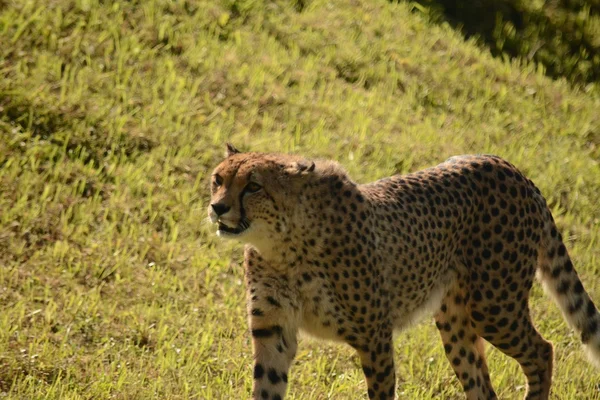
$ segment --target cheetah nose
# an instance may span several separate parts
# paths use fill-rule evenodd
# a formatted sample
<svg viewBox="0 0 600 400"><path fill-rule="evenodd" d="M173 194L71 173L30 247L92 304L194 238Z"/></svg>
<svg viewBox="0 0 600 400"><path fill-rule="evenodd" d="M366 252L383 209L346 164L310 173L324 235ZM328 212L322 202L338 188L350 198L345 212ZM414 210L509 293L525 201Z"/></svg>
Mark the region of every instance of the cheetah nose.
<svg viewBox="0 0 600 400"><path fill-rule="evenodd" d="M226 205L222 203L214 203L216 204L211 204L211 206L216 214L218 215L216 216L220 216L226 213L230 210L231 207Z"/></svg>

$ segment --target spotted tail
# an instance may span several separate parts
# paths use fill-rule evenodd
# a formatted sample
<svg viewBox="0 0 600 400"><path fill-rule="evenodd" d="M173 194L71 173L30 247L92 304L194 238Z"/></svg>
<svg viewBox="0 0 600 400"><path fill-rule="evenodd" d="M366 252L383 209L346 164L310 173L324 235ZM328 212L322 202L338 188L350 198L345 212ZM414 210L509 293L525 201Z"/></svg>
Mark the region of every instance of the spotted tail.
<svg viewBox="0 0 600 400"><path fill-rule="evenodd" d="M592 363L600 368L600 314L585 289L574 268L560 234L557 230L552 218L548 216L549 222L545 230L546 237L539 255L538 266L539 264L538 275L546 291L551 294L561 310L564 317L573 330L579 333L587 354Z"/></svg>

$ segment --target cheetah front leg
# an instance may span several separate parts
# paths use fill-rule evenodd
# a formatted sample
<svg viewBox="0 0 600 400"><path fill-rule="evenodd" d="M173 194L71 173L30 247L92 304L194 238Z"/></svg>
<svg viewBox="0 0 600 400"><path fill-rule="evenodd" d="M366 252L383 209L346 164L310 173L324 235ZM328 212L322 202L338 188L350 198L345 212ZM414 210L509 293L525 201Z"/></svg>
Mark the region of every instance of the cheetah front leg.
<svg viewBox="0 0 600 400"><path fill-rule="evenodd" d="M247 250L245 264L248 301L248 310L249 322L252 338L254 362L253 371L253 399L282 400L285 394L288 380L288 371L296 353L297 347L297 341L299 306L286 282L277 272L271 269L257 253L251 250Z"/></svg>
<svg viewBox="0 0 600 400"><path fill-rule="evenodd" d="M255 318L251 318L253 350L254 355L253 386L253 399L264 399L279 400L283 399L286 391L288 379L288 371L295 355L297 346L296 333L293 329L276 324L270 325L264 325L259 323Z"/></svg>

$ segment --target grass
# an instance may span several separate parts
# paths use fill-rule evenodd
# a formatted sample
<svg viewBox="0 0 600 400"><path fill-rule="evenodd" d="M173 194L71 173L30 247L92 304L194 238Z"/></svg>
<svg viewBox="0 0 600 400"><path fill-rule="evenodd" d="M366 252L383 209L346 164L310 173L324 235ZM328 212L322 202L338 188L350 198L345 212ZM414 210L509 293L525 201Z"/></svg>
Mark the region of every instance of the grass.
<svg viewBox="0 0 600 400"><path fill-rule="evenodd" d="M240 247L218 241L205 221L209 173L221 159L227 139L245 150L297 152L307 156L337 159L360 182L426 167L460 153L494 153L509 159L533 179L547 197L586 288L600 305L600 97L595 89L573 89L564 80L550 81L536 65L498 60L446 24L431 23L416 4L360 0L335 4L322 1L190 1L2 0L0 8L0 238L0 396L10 399L186 399L247 398L251 387L251 353L246 325ZM431 320L427 320L396 338L398 398L463 398ZM358 361L349 347L303 339L290 378L290 399L358 398L366 392ZM556 346L553 399L600 399L600 373L585 362L577 337L568 329L556 306L535 286L531 305L537 326ZM491 348L488 357L494 385L502 398L518 398L524 393L524 380L516 364Z"/></svg>
<svg viewBox="0 0 600 400"><path fill-rule="evenodd" d="M565 77L570 81L579 84L598 82L600 78L600 2L596 0L558 0L550 1L506 0L481 0L476 2L461 0L419 0L419 3L426 6L426 12L433 18L441 21L446 20L458 27L468 36L478 37L486 44L494 55L533 60L543 66L546 74L554 78Z"/></svg>

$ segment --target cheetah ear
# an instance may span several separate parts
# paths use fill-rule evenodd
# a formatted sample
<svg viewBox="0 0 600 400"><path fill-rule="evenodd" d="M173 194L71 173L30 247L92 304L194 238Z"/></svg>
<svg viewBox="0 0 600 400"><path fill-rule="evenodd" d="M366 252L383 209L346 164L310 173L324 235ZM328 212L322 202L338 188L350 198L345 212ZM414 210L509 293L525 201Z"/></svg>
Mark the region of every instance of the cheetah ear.
<svg viewBox="0 0 600 400"><path fill-rule="evenodd" d="M226 143L226 149L225 156L228 157L229 157L235 154L241 153L239 150L230 143Z"/></svg>
<svg viewBox="0 0 600 400"><path fill-rule="evenodd" d="M315 163L312 161L306 160L297 161L293 162L285 168L286 172L293 175L304 175L314 171L315 169Z"/></svg>

